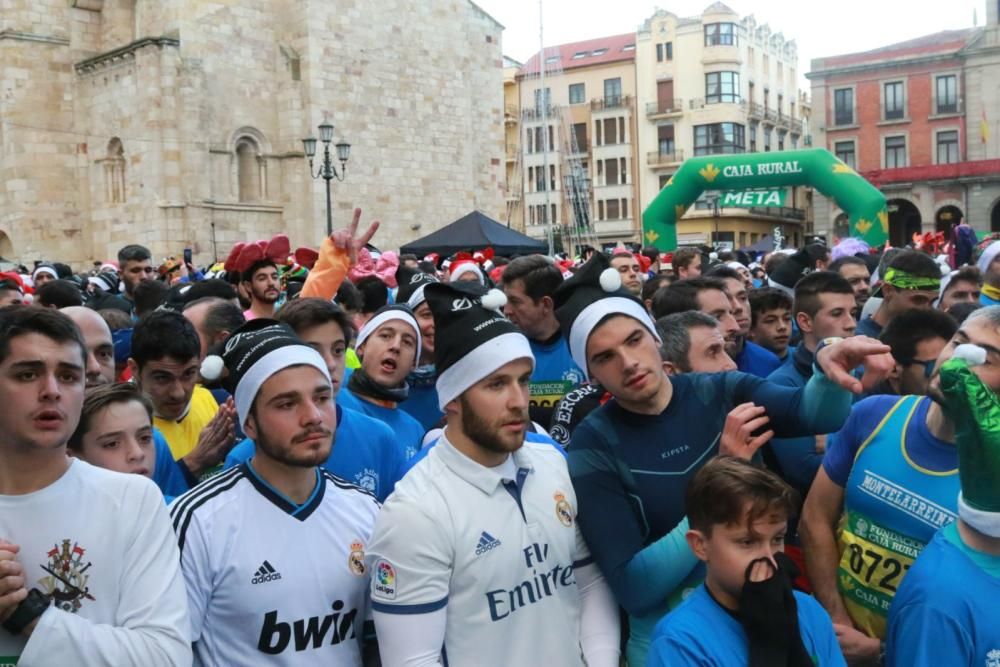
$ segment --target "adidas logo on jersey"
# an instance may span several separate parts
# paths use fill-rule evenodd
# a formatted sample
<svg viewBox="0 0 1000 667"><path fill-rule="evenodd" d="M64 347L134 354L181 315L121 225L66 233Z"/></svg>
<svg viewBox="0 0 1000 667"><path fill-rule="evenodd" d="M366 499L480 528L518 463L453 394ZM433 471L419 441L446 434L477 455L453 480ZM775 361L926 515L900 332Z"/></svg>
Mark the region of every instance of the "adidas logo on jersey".
<svg viewBox="0 0 1000 667"><path fill-rule="evenodd" d="M495 538L486 532L484 530L481 534L478 544L475 551L476 556L482 555L502 545L501 541Z"/></svg>
<svg viewBox="0 0 1000 667"><path fill-rule="evenodd" d="M251 581L252 584L260 584L281 579L281 574L265 559L254 575Z"/></svg>

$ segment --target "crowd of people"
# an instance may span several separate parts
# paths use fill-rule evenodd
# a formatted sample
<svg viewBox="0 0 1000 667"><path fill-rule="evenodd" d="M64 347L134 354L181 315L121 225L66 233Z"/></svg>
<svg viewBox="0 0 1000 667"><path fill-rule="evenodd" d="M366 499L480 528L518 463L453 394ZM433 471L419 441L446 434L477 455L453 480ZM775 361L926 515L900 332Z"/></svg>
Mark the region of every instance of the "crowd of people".
<svg viewBox="0 0 1000 667"><path fill-rule="evenodd" d="M374 248L378 222L359 232L360 210L349 225L313 248L292 249L286 236L236 245L223 261L198 269L186 254L157 263L147 248L133 244L83 274L52 260L0 274L0 665L114 665L659 666L1000 666L1000 240L989 238L963 257L919 247L870 249L856 238L751 256L741 251L579 248L579 255L499 257L488 249L419 257Z"/></svg>

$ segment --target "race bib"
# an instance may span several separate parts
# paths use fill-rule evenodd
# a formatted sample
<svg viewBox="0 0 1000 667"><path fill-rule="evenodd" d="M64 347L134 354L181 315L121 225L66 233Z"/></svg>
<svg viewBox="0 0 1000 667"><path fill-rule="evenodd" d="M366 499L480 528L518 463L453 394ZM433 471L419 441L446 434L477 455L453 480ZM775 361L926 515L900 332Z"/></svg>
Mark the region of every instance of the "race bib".
<svg viewBox="0 0 1000 667"><path fill-rule="evenodd" d="M850 616L860 630L873 637L884 638L889 610L894 596L905 574L924 547L924 543L883 527L865 516L857 513L848 513L841 535L841 557L838 569L838 586Z"/></svg>

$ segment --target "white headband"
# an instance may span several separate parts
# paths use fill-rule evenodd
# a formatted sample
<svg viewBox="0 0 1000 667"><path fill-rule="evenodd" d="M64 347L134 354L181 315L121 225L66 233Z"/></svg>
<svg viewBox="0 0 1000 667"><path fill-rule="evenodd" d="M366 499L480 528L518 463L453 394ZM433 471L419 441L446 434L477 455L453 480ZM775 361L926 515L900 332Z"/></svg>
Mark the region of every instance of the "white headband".
<svg viewBox="0 0 1000 667"><path fill-rule="evenodd" d="M398 320L403 322L412 327L415 333L416 339L416 348L414 358L414 366L416 365L420 355L422 343L419 327L414 317L404 310L396 308L390 308L378 314L368 321L361 329L358 334L355 344L355 349L361 348L368 337L384 324L393 320Z"/></svg>
<svg viewBox="0 0 1000 667"><path fill-rule="evenodd" d="M591 378L587 362L586 345L590 335L599 322L609 315L614 314L621 314L631 317L647 328L657 341L661 342L655 326L647 311L637 302L632 299L619 296L612 296L605 298L601 298L589 304L574 320L570 330L569 343L570 351L575 363Z"/></svg>

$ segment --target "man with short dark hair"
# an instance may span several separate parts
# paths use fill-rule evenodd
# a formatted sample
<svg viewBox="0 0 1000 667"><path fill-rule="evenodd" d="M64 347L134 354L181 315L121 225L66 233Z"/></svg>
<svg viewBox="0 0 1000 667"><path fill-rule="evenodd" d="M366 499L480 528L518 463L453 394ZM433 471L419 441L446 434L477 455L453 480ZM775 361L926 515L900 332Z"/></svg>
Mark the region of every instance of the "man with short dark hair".
<svg viewBox="0 0 1000 667"><path fill-rule="evenodd" d="M140 318L147 314L152 312L161 306L166 299L169 289L166 283L156 280L142 280L133 290L132 297L134 304L133 314L136 318Z"/></svg>
<svg viewBox="0 0 1000 667"><path fill-rule="evenodd" d="M637 258L632 253L625 250L616 250L611 258L611 267L616 269L620 273L623 286L637 297L641 292L642 286L642 273L640 265Z"/></svg>
<svg viewBox="0 0 1000 667"><path fill-rule="evenodd" d="M792 300L786 292L777 288L765 287L750 291L749 298L751 317L750 340L775 355L783 362L789 358L789 342L792 331Z"/></svg>
<svg viewBox="0 0 1000 667"><path fill-rule="evenodd" d="M688 279L700 277L702 274L702 254L697 248L683 247L675 251L673 255L672 264L673 270L678 279Z"/></svg>
<svg viewBox="0 0 1000 667"><path fill-rule="evenodd" d="M548 425L553 410L561 398L584 380L584 376L573 360L554 313L553 294L563 280L560 270L547 258L541 255L529 255L514 259L505 269L503 275L503 289L507 299L503 312L527 336L535 361L529 389L532 420Z"/></svg>
<svg viewBox="0 0 1000 667"><path fill-rule="evenodd" d="M878 338L885 326L896 316L910 309L931 309L938 296L941 279L940 266L929 256L919 251L907 250L901 252L890 261L882 279L882 302L874 314L857 322L857 334L874 338Z"/></svg>
<svg viewBox="0 0 1000 667"><path fill-rule="evenodd" d="M940 353L959 328L953 316L934 309L905 311L892 320L883 330L880 340L891 348L892 355L896 363L892 372L883 384L874 393L904 395L926 395L928 387Z"/></svg>
<svg viewBox="0 0 1000 667"><path fill-rule="evenodd" d="M154 407L154 426L163 434L175 459L186 468L193 481L217 469L234 441L233 409L231 401L220 407L209 391L197 384L201 362L199 337L191 323L180 314L172 311L156 311L138 322L133 331L131 353L128 364L133 380L150 399Z"/></svg>
<svg viewBox="0 0 1000 667"><path fill-rule="evenodd" d="M664 273L658 273L648 278L643 284L642 290L640 294L640 298L647 311L652 315L653 299L657 291L672 284L674 279L671 275Z"/></svg>
<svg viewBox="0 0 1000 667"><path fill-rule="evenodd" d="M207 356L210 349L221 343L234 331L245 323L243 313L238 306L231 301L217 297L209 296L190 301L184 306L183 315L194 327L199 336L200 348L199 359L203 359Z"/></svg>
<svg viewBox="0 0 1000 667"><path fill-rule="evenodd" d="M981 289L979 271L974 267L965 267L951 272L942 278L939 296L936 306L938 310L947 312L955 305L961 303L969 303L980 304Z"/></svg>
<svg viewBox="0 0 1000 667"><path fill-rule="evenodd" d="M141 245L133 244L124 247L119 251L117 257L122 280L125 291L123 296L132 303L134 289L140 282L155 279L154 267L152 265L152 255L148 249Z"/></svg>
<svg viewBox="0 0 1000 667"><path fill-rule="evenodd" d="M717 320L709 315L696 311L686 311L662 317L656 321L657 331L662 341L661 355L667 375L676 375L693 372L704 373L722 372L736 370L736 365L725 351L725 341L719 329Z"/></svg>
<svg viewBox="0 0 1000 667"><path fill-rule="evenodd" d="M12 280L8 279L0 280L0 307L15 305L22 305L24 300L24 295L23 290L19 284Z"/></svg>
<svg viewBox="0 0 1000 667"><path fill-rule="evenodd" d="M733 315L739 327L738 335L734 337L727 351L737 365L738 370L760 377L766 377L781 365L781 360L773 353L748 339L752 321L747 284L739 272L729 266L720 265L712 268L707 275L720 279L726 284L726 292L731 300Z"/></svg>
<svg viewBox="0 0 1000 667"><path fill-rule="evenodd" d="M831 263L828 270L838 273L847 280L853 289L857 308L856 316L860 316L860 312L870 295L870 284L871 276L867 263L859 257L851 256L843 256Z"/></svg>
<svg viewBox="0 0 1000 667"><path fill-rule="evenodd" d="M84 398L86 349L80 333L68 316L50 310L17 307L0 309L0 435L0 624L0 655L5 663L28 665L192 665L187 606L178 564L179 556L160 491L144 476L117 474L68 457L65 448L78 423Z"/></svg>
<svg viewBox="0 0 1000 667"><path fill-rule="evenodd" d="M58 309L74 306L79 306L83 304L82 292L77 284L69 280L60 280L49 281L35 291L33 305L47 308Z"/></svg>
<svg viewBox="0 0 1000 667"><path fill-rule="evenodd" d="M250 297L250 306L244 313L245 320L249 321L258 318L273 318L276 308L276 304L281 295L279 278L276 264L271 260L265 258L252 264L242 276L242 282Z"/></svg>

